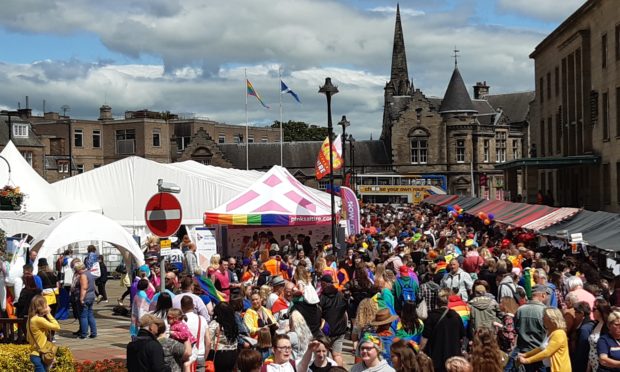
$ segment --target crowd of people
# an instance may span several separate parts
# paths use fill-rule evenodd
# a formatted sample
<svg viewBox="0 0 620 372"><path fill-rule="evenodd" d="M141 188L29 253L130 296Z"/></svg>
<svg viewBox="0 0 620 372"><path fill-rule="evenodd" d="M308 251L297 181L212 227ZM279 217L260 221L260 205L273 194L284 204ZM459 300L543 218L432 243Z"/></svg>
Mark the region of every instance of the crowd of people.
<svg viewBox="0 0 620 372"><path fill-rule="evenodd" d="M425 205L412 206L364 205L362 212L363 229L346 240L346 247L334 250L328 237L313 245L308 235L275 237L269 230L246 238L231 257L212 256L208 269L199 267L194 245L186 235L166 261L162 291L157 239L148 240L144 265L131 273L121 267L121 286L127 290L118 303L129 297L132 340L127 347L127 366L130 371L344 371L346 352L356 361L350 371L594 371L620 371L620 307L620 281L616 277L611 286L587 255L542 246L535 234L447 212L444 208ZM95 294L95 279L82 261L72 260L71 294L78 292L76 304L80 320L79 337L97 337L92 310ZM25 269L23 297L33 304L42 293ZM42 287L66 285L66 273L63 281L42 278ZM53 319L53 310L41 312L38 304L39 317ZM102 301L105 296L105 285L97 290ZM352 350L343 346L347 339L353 343ZM44 267L37 276L48 275Z"/></svg>

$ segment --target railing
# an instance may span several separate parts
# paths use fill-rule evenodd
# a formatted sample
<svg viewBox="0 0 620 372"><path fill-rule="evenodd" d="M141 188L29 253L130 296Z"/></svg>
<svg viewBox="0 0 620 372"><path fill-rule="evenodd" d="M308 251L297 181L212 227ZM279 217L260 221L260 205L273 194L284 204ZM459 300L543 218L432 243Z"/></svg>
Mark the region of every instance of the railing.
<svg viewBox="0 0 620 372"><path fill-rule="evenodd" d="M130 155L135 154L135 141L134 139L131 139L127 140L116 140L116 153L120 155Z"/></svg>
<svg viewBox="0 0 620 372"><path fill-rule="evenodd" d="M11 318L0 318L0 344L27 344L26 331L26 326L27 318L19 318L15 319Z"/></svg>

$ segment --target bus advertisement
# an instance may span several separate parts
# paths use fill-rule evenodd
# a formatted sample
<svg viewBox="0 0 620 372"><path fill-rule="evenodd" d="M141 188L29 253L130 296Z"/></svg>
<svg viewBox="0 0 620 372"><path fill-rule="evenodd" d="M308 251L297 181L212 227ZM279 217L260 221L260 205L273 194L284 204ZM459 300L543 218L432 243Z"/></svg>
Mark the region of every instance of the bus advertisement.
<svg viewBox="0 0 620 372"><path fill-rule="evenodd" d="M356 180L357 190L363 202L370 203L400 204L411 203L418 203L428 196L436 194L446 194L447 186L447 177L443 175L394 175L379 174L375 175L357 175Z"/></svg>

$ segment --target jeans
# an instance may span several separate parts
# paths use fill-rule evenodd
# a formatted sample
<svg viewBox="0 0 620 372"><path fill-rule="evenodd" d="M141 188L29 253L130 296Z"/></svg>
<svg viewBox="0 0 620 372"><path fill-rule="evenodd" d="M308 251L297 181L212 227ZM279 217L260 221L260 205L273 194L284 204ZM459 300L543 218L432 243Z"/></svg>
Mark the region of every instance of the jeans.
<svg viewBox="0 0 620 372"><path fill-rule="evenodd" d="M41 357L39 356L30 355L30 360L32 363L34 367L34 372L44 372L48 371L46 366L42 361Z"/></svg>
<svg viewBox="0 0 620 372"><path fill-rule="evenodd" d="M517 368L518 354L519 352L516 347L513 351L508 354L508 362L504 368L504 372L522 371L531 372L546 372L547 368L543 364L542 362L539 362L526 365L521 365Z"/></svg>
<svg viewBox="0 0 620 372"><path fill-rule="evenodd" d="M94 300L85 301L80 308L80 325L81 337L86 337L89 326L90 326L90 336L95 337L97 334L96 321L94 316L93 309Z"/></svg>

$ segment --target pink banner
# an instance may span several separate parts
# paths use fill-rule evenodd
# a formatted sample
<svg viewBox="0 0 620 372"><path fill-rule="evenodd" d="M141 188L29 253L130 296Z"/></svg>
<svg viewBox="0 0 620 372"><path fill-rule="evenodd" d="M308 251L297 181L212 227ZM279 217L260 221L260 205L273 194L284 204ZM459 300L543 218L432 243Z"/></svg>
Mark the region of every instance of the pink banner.
<svg viewBox="0 0 620 372"><path fill-rule="evenodd" d="M346 222L347 236L359 233L361 229L360 218L360 209L358 200L354 192L349 188L342 186L340 191L342 200L342 209L344 218Z"/></svg>

